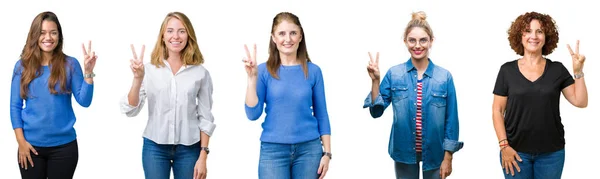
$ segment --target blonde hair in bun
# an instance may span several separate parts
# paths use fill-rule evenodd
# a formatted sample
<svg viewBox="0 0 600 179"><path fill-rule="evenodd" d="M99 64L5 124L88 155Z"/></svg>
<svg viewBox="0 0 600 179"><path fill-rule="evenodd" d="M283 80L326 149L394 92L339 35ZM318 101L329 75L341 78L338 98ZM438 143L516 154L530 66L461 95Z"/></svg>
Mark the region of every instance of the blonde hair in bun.
<svg viewBox="0 0 600 179"><path fill-rule="evenodd" d="M426 20L427 16L425 12L421 11L417 12L413 12L412 14L412 18L408 23L405 29L404 35L404 39L406 39L406 37L411 30L416 27L419 27L423 29L430 37L432 40L434 37L433 32L430 26Z"/></svg>

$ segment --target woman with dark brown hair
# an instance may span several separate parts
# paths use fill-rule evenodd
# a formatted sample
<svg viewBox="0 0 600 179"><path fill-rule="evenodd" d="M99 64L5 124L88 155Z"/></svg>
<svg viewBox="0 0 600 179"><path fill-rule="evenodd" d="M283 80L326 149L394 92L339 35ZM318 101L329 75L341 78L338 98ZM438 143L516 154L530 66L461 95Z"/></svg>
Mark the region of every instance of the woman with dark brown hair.
<svg viewBox="0 0 600 179"><path fill-rule="evenodd" d="M548 15L535 12L529 12L519 16L512 24L508 32L508 38L511 47L521 58L504 63L500 68L493 92L494 96L493 105L493 122L497 137L499 141L501 164L506 178L543 179L561 178L565 155L564 145L565 147L564 128L561 122L559 106L561 92L568 102L579 108L585 108L588 103L587 91L582 70L585 57L579 53L579 40L576 45L574 52L568 44L568 49L571 54L574 78L562 63L545 58L556 48L559 38L557 28L553 19Z"/></svg>
<svg viewBox="0 0 600 179"><path fill-rule="evenodd" d="M247 57L243 60L248 77L248 83L245 104L246 115L251 120L257 120L262 114L264 108L266 116L262 125L261 146L258 176L262 179L313 178L323 178L328 170L329 161L332 157L330 145L330 125L327 111L323 77L320 67L311 62L307 52L304 31L297 16L288 12L283 12L276 15L273 21L269 49L269 57L266 63L257 65L256 58L256 45L251 54L245 45Z"/></svg>
<svg viewBox="0 0 600 179"><path fill-rule="evenodd" d="M91 41L87 48L82 44L84 56L84 70L82 70L78 60L63 53L63 39L62 28L56 15L51 12L42 12L35 17L31 25L27 40L19 60L15 65L11 85L10 111L12 124L19 147L18 152L18 160L22 178L29 179L62 178L72 178L78 162L78 149L74 125L76 120L71 101L72 95L82 107L89 107L92 101L94 87L93 82L94 75L93 71L97 57L91 49Z"/></svg>

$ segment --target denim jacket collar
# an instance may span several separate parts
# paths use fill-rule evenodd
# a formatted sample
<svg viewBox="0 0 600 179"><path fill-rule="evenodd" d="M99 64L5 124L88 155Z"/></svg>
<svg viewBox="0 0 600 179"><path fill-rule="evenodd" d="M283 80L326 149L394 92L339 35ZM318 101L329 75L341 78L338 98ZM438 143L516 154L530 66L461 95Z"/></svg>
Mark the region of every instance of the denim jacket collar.
<svg viewBox="0 0 600 179"><path fill-rule="evenodd" d="M424 74L422 75L425 77L432 77L433 71L435 67L435 64L430 60L432 59L428 58L428 62L429 62L428 66ZM406 64L406 68L407 72L409 72L413 70L417 70L415 66L413 64L411 60L411 58L409 58L407 62L404 64Z"/></svg>

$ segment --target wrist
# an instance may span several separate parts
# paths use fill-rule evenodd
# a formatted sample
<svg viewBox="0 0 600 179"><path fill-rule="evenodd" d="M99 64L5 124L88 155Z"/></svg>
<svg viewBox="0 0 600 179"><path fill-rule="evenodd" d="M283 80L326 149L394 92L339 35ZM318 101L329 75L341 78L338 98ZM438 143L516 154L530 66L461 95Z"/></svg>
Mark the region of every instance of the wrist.
<svg viewBox="0 0 600 179"><path fill-rule="evenodd" d="M85 74L83 75L85 79L86 78L91 78L95 77L95 74L92 72L87 71L83 73Z"/></svg>
<svg viewBox="0 0 600 179"><path fill-rule="evenodd" d="M582 78L584 75L585 74L581 71L577 71L579 72L574 72L574 78L577 79Z"/></svg>
<svg viewBox="0 0 600 179"><path fill-rule="evenodd" d="M17 139L18 146L19 145L21 145L26 143L28 142L24 139Z"/></svg>
<svg viewBox="0 0 600 179"><path fill-rule="evenodd" d="M323 152L323 155L321 156L325 156L329 157L330 161L332 158L332 153L328 152Z"/></svg>

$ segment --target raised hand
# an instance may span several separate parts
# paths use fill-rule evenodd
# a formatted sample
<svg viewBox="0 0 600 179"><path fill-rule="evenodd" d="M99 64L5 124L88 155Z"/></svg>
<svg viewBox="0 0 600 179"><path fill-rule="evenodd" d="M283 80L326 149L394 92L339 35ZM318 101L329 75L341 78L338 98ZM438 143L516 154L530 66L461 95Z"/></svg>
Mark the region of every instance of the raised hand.
<svg viewBox="0 0 600 179"><path fill-rule="evenodd" d="M258 71L256 59L256 44L254 44L253 47L253 51L251 54L250 52L247 46L248 45L244 45L245 50L246 54L246 58L245 56L242 61L244 62L246 71L249 77L256 77Z"/></svg>
<svg viewBox="0 0 600 179"><path fill-rule="evenodd" d="M93 73L93 69L94 69L96 63L97 55L95 55L95 52L91 50L91 41L88 41L88 45L87 50L84 44L82 42L82 48L84 56L84 72L85 74L89 74Z"/></svg>
<svg viewBox="0 0 600 179"><path fill-rule="evenodd" d="M577 40L574 53L570 46L570 45L567 44L567 47L569 51L572 58L573 64L573 71L575 74L579 74L582 73L582 69L584 64L585 58L585 56L579 53L579 40Z"/></svg>
<svg viewBox="0 0 600 179"><path fill-rule="evenodd" d="M131 48L133 55L133 59L130 59L131 64L130 67L132 71L134 74L134 78L138 78L139 79L144 77L144 71L143 58L145 49L145 45L142 45L141 52L141 53L138 59L138 57L133 44L131 44Z"/></svg>
<svg viewBox="0 0 600 179"><path fill-rule="evenodd" d="M380 77L380 73L378 63L379 65L379 52L376 53L376 55L375 60L373 57L370 52L368 53L370 58L369 65L367 66L367 70L372 80L376 80L379 81Z"/></svg>

